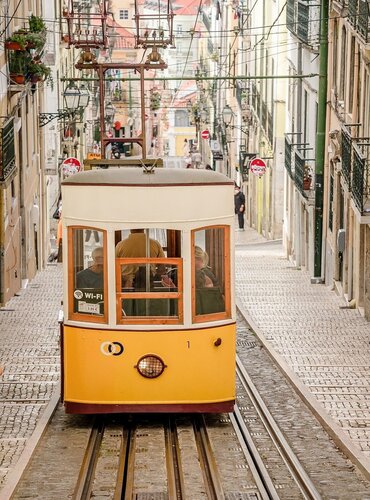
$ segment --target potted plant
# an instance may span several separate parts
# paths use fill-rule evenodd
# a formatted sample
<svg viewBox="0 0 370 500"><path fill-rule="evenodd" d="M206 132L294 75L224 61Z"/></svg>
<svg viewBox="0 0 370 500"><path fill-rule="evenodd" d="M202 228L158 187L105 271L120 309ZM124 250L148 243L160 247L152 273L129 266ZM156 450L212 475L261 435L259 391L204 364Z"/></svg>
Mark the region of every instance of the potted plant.
<svg viewBox="0 0 370 500"><path fill-rule="evenodd" d="M26 51L27 41L25 33L17 32L16 32L6 39L5 44L5 48L9 50L20 51Z"/></svg>
<svg viewBox="0 0 370 500"><path fill-rule="evenodd" d="M47 66L43 63L37 63L33 61L28 65L27 72L31 80L31 82L35 83L39 81L44 81L52 87L53 85L53 81L51 73L51 68Z"/></svg>
<svg viewBox="0 0 370 500"><path fill-rule="evenodd" d="M303 185L303 189L306 190L310 190L311 188L312 179L311 168L307 165L305 165L304 170Z"/></svg>
<svg viewBox="0 0 370 500"><path fill-rule="evenodd" d="M47 28L45 23L43 19L39 16L31 15L29 18L29 28L31 32L46 32Z"/></svg>
<svg viewBox="0 0 370 500"><path fill-rule="evenodd" d="M26 38L27 46L28 49L35 49L40 52L43 48L46 42L46 32L30 32L24 37Z"/></svg>
<svg viewBox="0 0 370 500"><path fill-rule="evenodd" d="M10 77L12 81L18 84L24 84L25 82L26 71L28 63L29 63L30 57L29 53L25 51L23 52L16 51L10 54L9 61L9 71Z"/></svg>

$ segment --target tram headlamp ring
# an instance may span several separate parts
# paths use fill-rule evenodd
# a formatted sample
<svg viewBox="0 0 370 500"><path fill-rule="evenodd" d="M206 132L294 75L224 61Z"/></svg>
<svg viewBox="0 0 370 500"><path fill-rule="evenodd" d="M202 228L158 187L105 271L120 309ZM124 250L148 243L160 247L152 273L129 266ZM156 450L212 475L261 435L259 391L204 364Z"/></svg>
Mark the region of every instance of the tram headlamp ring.
<svg viewBox="0 0 370 500"><path fill-rule="evenodd" d="M137 364L135 367L142 376L146 378L155 378L161 375L166 367L162 359L155 355L151 354L147 354L140 358Z"/></svg>

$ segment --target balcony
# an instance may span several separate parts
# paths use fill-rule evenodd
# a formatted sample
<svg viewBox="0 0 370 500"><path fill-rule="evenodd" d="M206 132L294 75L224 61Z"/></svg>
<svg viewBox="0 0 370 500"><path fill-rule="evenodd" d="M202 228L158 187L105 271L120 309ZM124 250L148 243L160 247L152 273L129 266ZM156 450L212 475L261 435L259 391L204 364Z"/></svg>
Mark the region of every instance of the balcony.
<svg viewBox="0 0 370 500"><path fill-rule="evenodd" d="M320 8L318 3L312 3L302 0L288 0L287 5L287 27L290 32L301 41L307 45L317 49L319 41L320 17Z"/></svg>
<svg viewBox="0 0 370 500"><path fill-rule="evenodd" d="M284 164L285 162L285 167L291 179L293 180L294 170L293 158L292 151L292 145L290 140L286 135L285 140L285 157Z"/></svg>
<svg viewBox="0 0 370 500"><path fill-rule="evenodd" d="M352 27L356 29L357 23L357 13L359 0L348 0L348 20Z"/></svg>
<svg viewBox="0 0 370 500"><path fill-rule="evenodd" d="M305 197L306 195L304 192L304 183L303 178L304 180L305 164L305 160L302 154L298 151L296 151L294 157L295 155L295 161L294 159L295 164L294 173L294 181L297 188Z"/></svg>
<svg viewBox="0 0 370 500"><path fill-rule="evenodd" d="M350 131L344 124L342 127L341 135L342 153L341 151L342 165L342 175L347 185L349 190L351 189L351 173L352 141L352 137Z"/></svg>
<svg viewBox="0 0 370 500"><path fill-rule="evenodd" d="M369 5L367 0L359 0L358 7L357 30L364 43L370 42L370 12Z"/></svg>
<svg viewBox="0 0 370 500"><path fill-rule="evenodd" d="M352 185L352 196L355 204L361 214L368 213L368 210L365 210L365 204L370 201L370 181L369 177L370 173L369 165L369 161L365 152L364 146L353 144L353 162Z"/></svg>

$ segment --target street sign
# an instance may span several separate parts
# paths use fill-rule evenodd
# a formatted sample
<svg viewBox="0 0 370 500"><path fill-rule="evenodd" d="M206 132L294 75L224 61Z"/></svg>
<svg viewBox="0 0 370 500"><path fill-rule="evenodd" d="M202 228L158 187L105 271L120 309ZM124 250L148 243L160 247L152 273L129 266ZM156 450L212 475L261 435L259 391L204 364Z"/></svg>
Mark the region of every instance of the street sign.
<svg viewBox="0 0 370 500"><path fill-rule="evenodd" d="M252 173L256 175L261 176L265 173L266 169L266 165L265 161L260 158L257 157L253 159L250 162L249 168Z"/></svg>
<svg viewBox="0 0 370 500"><path fill-rule="evenodd" d="M203 130L201 133L202 140L203 139L208 139L210 138L210 134L209 130L205 129L207 130Z"/></svg>
<svg viewBox="0 0 370 500"><path fill-rule="evenodd" d="M62 170L64 177L68 177L75 174L81 170L81 164L79 160L73 157L68 157L70 158L65 159L62 164Z"/></svg>

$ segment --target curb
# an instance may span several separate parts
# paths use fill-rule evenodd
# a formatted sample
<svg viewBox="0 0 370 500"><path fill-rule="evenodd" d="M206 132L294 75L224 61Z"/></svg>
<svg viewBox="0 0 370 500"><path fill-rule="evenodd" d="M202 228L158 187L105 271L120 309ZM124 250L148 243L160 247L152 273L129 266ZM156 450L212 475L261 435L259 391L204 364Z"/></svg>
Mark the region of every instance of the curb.
<svg viewBox="0 0 370 500"><path fill-rule="evenodd" d="M245 318L252 328L257 337L266 349L271 358L276 362L279 368L284 375L290 382L297 393L308 406L338 447L361 471L368 480L370 480L370 459L364 457L362 453L351 441L336 422L331 418L317 400L312 395L308 388L303 384L299 378L287 364L281 355L273 349L261 330L251 317L242 304L238 296L236 302L237 309Z"/></svg>
<svg viewBox="0 0 370 500"><path fill-rule="evenodd" d="M3 486L0 490L0 498L3 500L9 500L15 492L19 482L47 426L56 409L60 399L60 385L56 384L55 390L48 403L30 438L27 439L27 443L20 457L13 470L9 474L5 481Z"/></svg>

